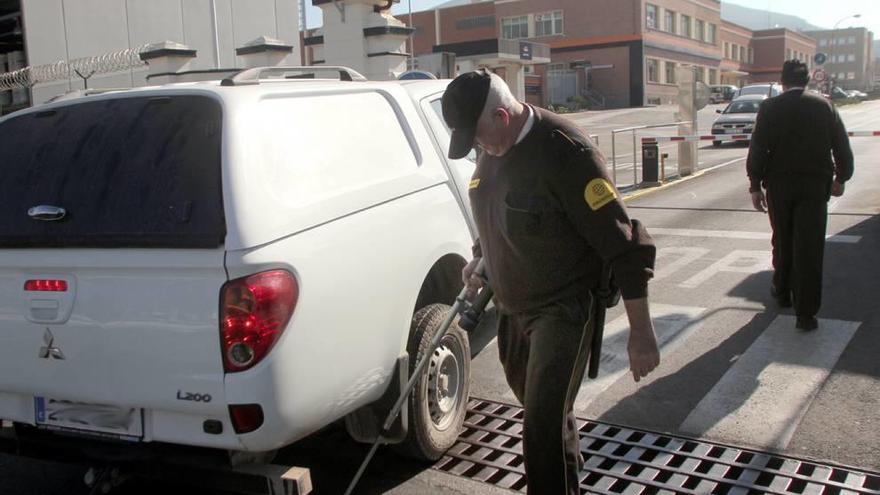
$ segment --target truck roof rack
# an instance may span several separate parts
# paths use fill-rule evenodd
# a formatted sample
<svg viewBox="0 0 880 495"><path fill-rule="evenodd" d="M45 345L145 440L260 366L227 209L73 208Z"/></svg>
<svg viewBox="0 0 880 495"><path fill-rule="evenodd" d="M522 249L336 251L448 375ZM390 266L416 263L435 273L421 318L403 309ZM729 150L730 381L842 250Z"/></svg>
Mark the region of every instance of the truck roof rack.
<svg viewBox="0 0 880 495"><path fill-rule="evenodd" d="M221 86L233 86L259 84L261 79L275 75L274 79L315 79L318 73L332 73L341 81L354 81L363 82L367 80L363 75L348 67L338 66L271 66L250 68L240 71L229 77L222 79Z"/></svg>

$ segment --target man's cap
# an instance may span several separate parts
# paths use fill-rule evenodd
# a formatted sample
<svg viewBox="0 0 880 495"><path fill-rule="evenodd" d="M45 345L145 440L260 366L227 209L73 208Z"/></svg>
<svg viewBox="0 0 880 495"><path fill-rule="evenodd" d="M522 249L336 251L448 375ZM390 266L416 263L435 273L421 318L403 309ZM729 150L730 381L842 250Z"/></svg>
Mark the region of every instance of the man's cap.
<svg viewBox="0 0 880 495"><path fill-rule="evenodd" d="M459 75L449 84L442 99L442 111L444 120L452 132L448 155L452 159L458 159L467 156L473 148L478 120L482 113L487 99L491 83L491 75L485 68Z"/></svg>
<svg viewBox="0 0 880 495"><path fill-rule="evenodd" d="M782 82L787 85L804 85L808 83L810 78L809 70L806 64L796 59L784 61L782 72Z"/></svg>

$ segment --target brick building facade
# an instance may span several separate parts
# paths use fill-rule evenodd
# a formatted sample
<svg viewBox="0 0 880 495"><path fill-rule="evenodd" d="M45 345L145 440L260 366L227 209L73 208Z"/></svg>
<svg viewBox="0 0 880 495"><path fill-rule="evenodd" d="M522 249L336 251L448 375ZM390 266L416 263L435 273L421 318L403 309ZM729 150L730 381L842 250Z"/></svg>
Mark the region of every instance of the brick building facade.
<svg viewBox="0 0 880 495"><path fill-rule="evenodd" d="M816 52L816 40L804 34L795 32L784 28L754 31L752 41L754 49L754 64L750 71L752 82L775 82L780 80L782 61L796 59L806 63L812 71L813 65L813 58Z"/></svg>
<svg viewBox="0 0 880 495"><path fill-rule="evenodd" d="M874 88L873 67L873 61L876 56L873 52L873 33L864 28L848 28L833 30L811 31L806 33L817 40L818 50L826 54L828 59L823 68L835 84L845 89L853 89L865 91L869 91Z"/></svg>
<svg viewBox="0 0 880 495"><path fill-rule="evenodd" d="M526 101L539 105L562 104L576 99L594 107L612 108L676 102L677 92L676 69L689 68L696 72L696 79L710 85L733 84L778 80L783 60L795 57L810 61L816 49L816 42L805 35L782 29L756 32L721 19L720 0L454 0L433 10L413 13L414 38L412 51L416 57L437 52L472 53L499 40L526 40L550 46L550 64L527 67L525 75Z"/></svg>

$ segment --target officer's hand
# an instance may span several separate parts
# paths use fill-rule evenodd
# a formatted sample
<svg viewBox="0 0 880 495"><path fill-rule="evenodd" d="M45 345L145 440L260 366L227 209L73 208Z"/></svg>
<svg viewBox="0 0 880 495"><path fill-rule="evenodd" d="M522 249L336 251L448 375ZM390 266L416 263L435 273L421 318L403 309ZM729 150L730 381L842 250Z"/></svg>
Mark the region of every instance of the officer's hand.
<svg viewBox="0 0 880 495"><path fill-rule="evenodd" d="M462 269L462 280L468 291L467 298L473 298L476 294L483 286L484 284L482 279L474 273L481 258L474 258Z"/></svg>
<svg viewBox="0 0 880 495"><path fill-rule="evenodd" d="M757 191L751 193L752 204L757 211L761 212L765 212L767 208L766 198L763 191Z"/></svg>
<svg viewBox="0 0 880 495"><path fill-rule="evenodd" d="M660 361L659 349L656 340L652 324L648 328L638 329L632 327L627 348L630 362L630 370L632 373L634 381L639 382L641 378L645 377L659 365Z"/></svg>
<svg viewBox="0 0 880 495"><path fill-rule="evenodd" d="M624 299L624 305L630 324L630 334L627 348L630 362L630 369L636 382L647 375L659 365L660 357L649 309L648 301L646 297L637 299Z"/></svg>
<svg viewBox="0 0 880 495"><path fill-rule="evenodd" d="M843 195L845 188L844 184L839 182L835 180L832 184L831 195L835 197L839 197Z"/></svg>

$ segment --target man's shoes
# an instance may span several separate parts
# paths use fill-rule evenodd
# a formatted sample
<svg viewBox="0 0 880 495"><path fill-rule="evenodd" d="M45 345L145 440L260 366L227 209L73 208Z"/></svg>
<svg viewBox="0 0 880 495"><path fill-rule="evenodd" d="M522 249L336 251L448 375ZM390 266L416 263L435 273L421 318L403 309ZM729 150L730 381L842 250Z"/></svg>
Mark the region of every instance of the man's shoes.
<svg viewBox="0 0 880 495"><path fill-rule="evenodd" d="M772 297L776 300L779 307L784 308L788 308L792 306L791 292L789 291L780 292L772 285L770 290Z"/></svg>
<svg viewBox="0 0 880 495"><path fill-rule="evenodd" d="M818 321L816 317L812 316L797 316L796 321L796 328L802 330L808 331L818 329Z"/></svg>

